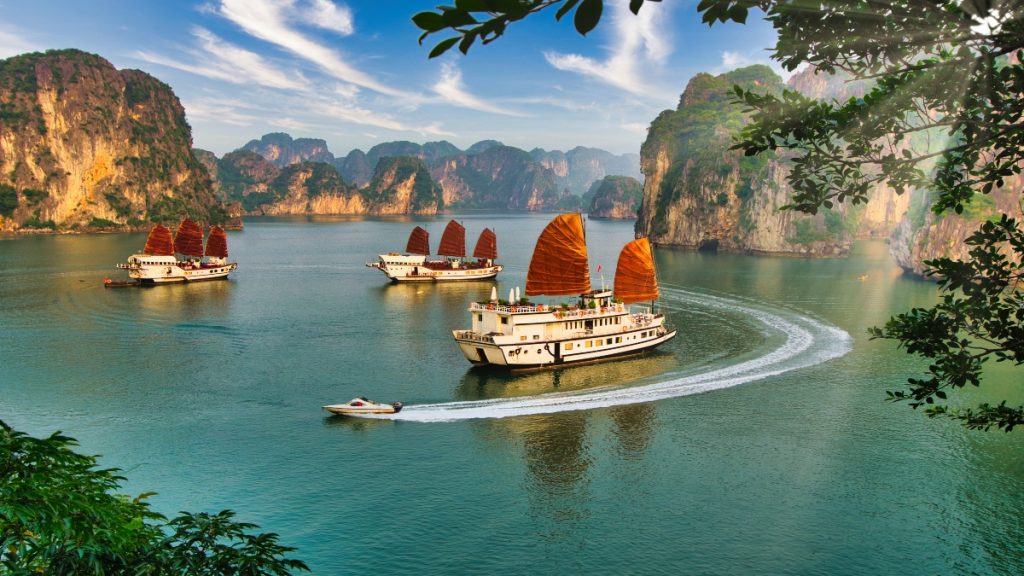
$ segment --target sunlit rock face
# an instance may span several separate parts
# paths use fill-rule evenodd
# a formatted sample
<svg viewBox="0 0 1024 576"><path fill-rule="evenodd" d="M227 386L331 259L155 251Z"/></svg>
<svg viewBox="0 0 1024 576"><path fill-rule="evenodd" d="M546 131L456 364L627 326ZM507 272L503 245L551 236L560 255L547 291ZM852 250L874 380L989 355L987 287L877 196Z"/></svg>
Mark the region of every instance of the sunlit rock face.
<svg viewBox="0 0 1024 576"><path fill-rule="evenodd" d="M642 205L638 215L637 231L658 244L698 249L819 256L840 256L846 254L857 237L886 237L896 226L909 206L909 199L881 186L869 192L869 203L856 206L845 205L811 215L779 209L790 201L792 191L787 182L788 164L776 155L743 156L741 151L730 149L739 130L750 121L742 106L732 99L733 85L765 92L782 92L783 81L766 66L752 66L718 76L700 73L689 82L676 109L664 111L654 120L641 150L641 169L645 177ZM842 97L843 84L833 79L820 79L809 69L791 78L789 86L822 97Z"/></svg>
<svg viewBox="0 0 1024 576"><path fill-rule="evenodd" d="M0 185L0 229L7 231L50 229L61 231L148 228L153 221L177 221L185 212L197 220L231 226L241 226L239 207L226 205L217 198L208 171L192 152L191 132L180 102L167 85L139 70L117 70L104 58L73 49L20 55L0 61L0 172L4 176Z"/></svg>

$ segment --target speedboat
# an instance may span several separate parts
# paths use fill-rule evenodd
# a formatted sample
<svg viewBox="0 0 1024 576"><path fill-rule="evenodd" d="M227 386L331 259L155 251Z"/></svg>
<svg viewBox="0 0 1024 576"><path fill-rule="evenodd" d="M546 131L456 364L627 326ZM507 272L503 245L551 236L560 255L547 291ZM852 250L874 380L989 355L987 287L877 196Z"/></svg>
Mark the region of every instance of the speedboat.
<svg viewBox="0 0 1024 576"><path fill-rule="evenodd" d="M380 403L370 400L365 397L357 397L346 403L340 404L325 405L322 409L337 415L391 414L398 413L402 407L402 402L397 402L390 404Z"/></svg>

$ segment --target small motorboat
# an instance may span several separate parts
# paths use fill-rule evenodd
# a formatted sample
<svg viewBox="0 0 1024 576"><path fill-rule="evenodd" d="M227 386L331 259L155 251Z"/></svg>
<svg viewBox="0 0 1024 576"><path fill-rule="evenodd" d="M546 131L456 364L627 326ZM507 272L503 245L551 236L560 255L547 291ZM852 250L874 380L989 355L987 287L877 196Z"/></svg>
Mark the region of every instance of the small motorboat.
<svg viewBox="0 0 1024 576"><path fill-rule="evenodd" d="M340 404L325 405L322 409L337 415L391 414L397 413L402 409L402 402L397 402L390 404L376 402L364 397L357 397L346 403Z"/></svg>

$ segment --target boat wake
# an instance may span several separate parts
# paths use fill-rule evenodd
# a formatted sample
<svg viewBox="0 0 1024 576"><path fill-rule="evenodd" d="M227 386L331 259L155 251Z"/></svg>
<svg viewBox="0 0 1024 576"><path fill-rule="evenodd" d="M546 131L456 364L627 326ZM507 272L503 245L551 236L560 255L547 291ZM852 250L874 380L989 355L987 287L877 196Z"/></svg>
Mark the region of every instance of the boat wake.
<svg viewBox="0 0 1024 576"><path fill-rule="evenodd" d="M701 310L745 317L772 341L782 342L751 359L694 373L673 372L662 374L653 382L594 390L543 394L538 396L414 405L405 406L399 414L360 416L366 417L423 422L440 422L470 419L499 418L592 409L648 402L702 393L736 386L819 364L844 355L852 349L852 338L845 331L789 309L771 308L765 303L663 287L660 303L662 308L668 310ZM680 326L680 338L684 346L687 335L684 326Z"/></svg>

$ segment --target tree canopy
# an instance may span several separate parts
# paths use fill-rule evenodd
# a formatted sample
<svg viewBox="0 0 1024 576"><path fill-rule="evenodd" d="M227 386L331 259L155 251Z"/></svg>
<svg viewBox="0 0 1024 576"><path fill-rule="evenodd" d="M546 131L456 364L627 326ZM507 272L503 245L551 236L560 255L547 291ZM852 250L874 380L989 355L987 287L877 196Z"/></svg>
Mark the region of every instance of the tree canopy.
<svg viewBox="0 0 1024 576"><path fill-rule="evenodd" d="M931 191L933 214L963 213L975 197L1019 182L1024 158L1024 66L1024 4L1019 0L853 0L701 0L697 8L705 23L745 22L752 10L759 10L779 35L771 57L791 72L803 65L872 84L865 96L824 103L791 91L775 94L737 87L734 94L753 119L738 135L734 147L751 156L768 151L786 151L792 166L788 179L794 192L788 208L813 214L841 202L864 203L873 184L884 183L898 191ZM1024 237L1017 218L1006 214L983 224L966 241L971 253L964 261L944 257L926 261L926 273L939 281L941 303L900 314L870 332L873 337L896 340L907 352L930 360L925 376L908 380L909 389L888 393L891 399L925 407L926 414L955 417L971 428L1011 430L1024 422L1024 406L990 405L966 408L953 405L946 394L969 385L978 386L987 360L1024 364L1024 299L1020 290ZM465 54L477 39L486 44L499 38L511 23L551 8L558 20L572 12L575 29L584 35L599 25L603 0L462 0L412 17L422 32L420 43L433 34L455 34L438 42L429 54L434 58L456 45ZM637 14L645 0L630 0L630 9Z"/></svg>
<svg viewBox="0 0 1024 576"><path fill-rule="evenodd" d="M99 468L95 457L75 453L76 440L58 433L39 439L15 430L0 420L0 573L14 575L45 574L51 575L120 574L147 575L281 575L308 570L304 562L284 556L295 549L278 544L276 533L251 533L258 526L234 520L234 513L227 509L216 514L183 512L171 520L151 510L146 500L153 493L144 493L134 498L117 493L122 478L116 469Z"/></svg>

